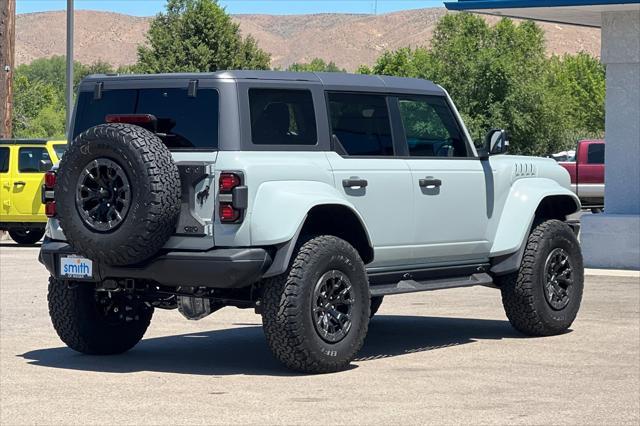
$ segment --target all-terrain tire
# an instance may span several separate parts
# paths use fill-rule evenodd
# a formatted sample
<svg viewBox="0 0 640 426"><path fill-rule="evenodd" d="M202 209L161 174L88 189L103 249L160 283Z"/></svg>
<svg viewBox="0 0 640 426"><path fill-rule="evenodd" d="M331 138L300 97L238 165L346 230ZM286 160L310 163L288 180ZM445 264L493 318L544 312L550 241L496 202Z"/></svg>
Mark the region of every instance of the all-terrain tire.
<svg viewBox="0 0 640 426"><path fill-rule="evenodd" d="M112 265L126 265L142 262L158 252L174 232L180 209L181 193L179 172L168 149L156 135L141 127L128 124L102 124L89 129L76 137L61 160L57 178L55 194L57 214L66 237L76 252L97 262ZM76 201L80 188L80 179L88 166L96 160L114 162L124 171L130 186L129 194L130 202L127 212L118 226L105 231L93 229L81 216Z"/></svg>
<svg viewBox="0 0 640 426"><path fill-rule="evenodd" d="M370 306L370 319L372 319L379 309L383 301L384 297L385 296L374 296L376 297L371 297Z"/></svg>
<svg viewBox="0 0 640 426"><path fill-rule="evenodd" d="M529 236L522 261L518 272L499 277L495 280L501 288L503 305L507 316L513 327L525 334L533 336L544 336L560 334L568 329L575 319L581 303L584 281L583 261L580 246L574 233L568 225L558 220L548 220L537 225ZM566 303L565 306L552 306L550 293L544 294L550 291L546 286L548 282L547 267L551 253L566 253L571 271L570 275L571 283L567 285L567 302L560 302L557 298L555 303L559 305Z"/></svg>
<svg viewBox="0 0 640 426"><path fill-rule="evenodd" d="M276 358L288 367L295 370L308 373L323 373L339 371L347 367L361 348L367 332L370 306L370 299L367 276L364 265L357 251L347 242L334 236L325 235L312 238L299 245L289 268L284 274L265 280L263 290L263 327L268 345ZM347 277L351 284L353 302L352 307L351 325L344 337L336 342L329 342L321 336L313 317L315 303L314 290L322 275L335 270L339 271Z"/></svg>
<svg viewBox="0 0 640 426"><path fill-rule="evenodd" d="M23 245L31 245L36 243L44 236L45 232L45 228L26 228L22 229L13 229L9 230L9 234L12 239L17 243Z"/></svg>
<svg viewBox="0 0 640 426"><path fill-rule="evenodd" d="M134 309L120 309L124 318L119 319L117 313L108 318L104 313L104 307L98 303L94 286L87 282L66 282L50 277L48 291L48 301L50 317L54 328L62 341L70 348L81 353L95 355L106 355L122 353L132 348L141 340L149 325L153 314L153 308L135 300L125 302ZM128 315L132 319L128 320L123 315ZM117 297L125 297L123 294Z"/></svg>

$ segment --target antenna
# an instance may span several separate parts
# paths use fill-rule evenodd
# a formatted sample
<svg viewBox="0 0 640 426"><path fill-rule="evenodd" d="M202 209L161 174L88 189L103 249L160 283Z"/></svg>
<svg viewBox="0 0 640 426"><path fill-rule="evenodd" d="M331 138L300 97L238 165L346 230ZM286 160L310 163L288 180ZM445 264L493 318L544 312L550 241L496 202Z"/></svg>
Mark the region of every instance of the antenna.
<svg viewBox="0 0 640 426"><path fill-rule="evenodd" d="M377 9L378 4L378 0L374 0L374 15L377 15L377 11L378 7Z"/></svg>

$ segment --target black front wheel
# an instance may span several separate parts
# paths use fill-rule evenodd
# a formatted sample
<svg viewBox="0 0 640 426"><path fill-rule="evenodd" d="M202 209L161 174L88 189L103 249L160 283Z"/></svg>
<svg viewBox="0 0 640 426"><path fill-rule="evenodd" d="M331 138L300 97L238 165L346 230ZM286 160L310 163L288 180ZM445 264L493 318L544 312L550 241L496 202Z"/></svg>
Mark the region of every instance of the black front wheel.
<svg viewBox="0 0 640 426"><path fill-rule="evenodd" d="M584 282L583 260L580 247L575 235L569 226L558 220L548 220L536 226L529 236L519 271L496 279L501 288L503 304L508 318L514 328L526 334L536 336L554 335L566 331L575 320L582 298Z"/></svg>
<svg viewBox="0 0 640 426"><path fill-rule="evenodd" d="M24 245L31 245L37 243L44 236L45 232L45 228L17 228L9 230L9 235L16 243Z"/></svg>
<svg viewBox="0 0 640 426"><path fill-rule="evenodd" d="M82 353L96 355L105 355L122 353L132 348L141 340L150 322L153 312L153 308L140 301L133 295L114 292L96 292L94 284L86 282L67 282L50 277L48 292L49 312L54 328L62 341L70 348Z"/></svg>
<svg viewBox="0 0 640 426"><path fill-rule="evenodd" d="M362 346L367 332L370 307L370 297L365 267L357 251L348 242L333 236L317 236L300 245L288 271L280 276L265 281L263 295L263 326L268 344L276 358L290 368L307 373L323 373L341 370L348 366Z"/></svg>

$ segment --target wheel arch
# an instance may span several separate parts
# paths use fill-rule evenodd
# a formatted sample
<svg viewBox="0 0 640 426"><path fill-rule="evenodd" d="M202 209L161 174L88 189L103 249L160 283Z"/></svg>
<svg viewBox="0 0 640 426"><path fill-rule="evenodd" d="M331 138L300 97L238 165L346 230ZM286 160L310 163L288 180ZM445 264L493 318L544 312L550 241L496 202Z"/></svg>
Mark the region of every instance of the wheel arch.
<svg viewBox="0 0 640 426"><path fill-rule="evenodd" d="M550 179L527 179L516 182L513 186L506 201L495 236L490 254L492 266L491 272L497 275L501 275L517 271L520 265L528 237L533 227L546 220L555 219L565 221L568 216L580 210L581 206L579 199L573 192Z"/></svg>
<svg viewBox="0 0 640 426"><path fill-rule="evenodd" d="M374 250L368 232L360 215L350 206L338 203L327 203L323 204L317 204L310 208L294 235L290 240L278 247L272 264L263 277L271 277L285 272L290 262L295 248L301 236L310 235L332 235L343 239L352 245L359 254L365 264L370 263L374 257Z"/></svg>

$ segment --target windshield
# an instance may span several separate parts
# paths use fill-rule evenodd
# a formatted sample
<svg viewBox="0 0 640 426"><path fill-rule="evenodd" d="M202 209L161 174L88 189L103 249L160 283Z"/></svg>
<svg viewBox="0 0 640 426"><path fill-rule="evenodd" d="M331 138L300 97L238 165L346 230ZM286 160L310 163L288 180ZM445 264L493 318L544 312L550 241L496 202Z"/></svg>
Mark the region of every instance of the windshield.
<svg viewBox="0 0 640 426"><path fill-rule="evenodd" d="M157 120L157 134L170 149L192 149L210 150L218 148L218 92L214 89L199 89L195 97L188 95L187 89L172 88L168 89L152 88L154 89L124 89L103 91L101 99L94 99L94 92L81 92L79 96L73 137L94 126L105 123L106 116L112 114L152 114Z"/></svg>

